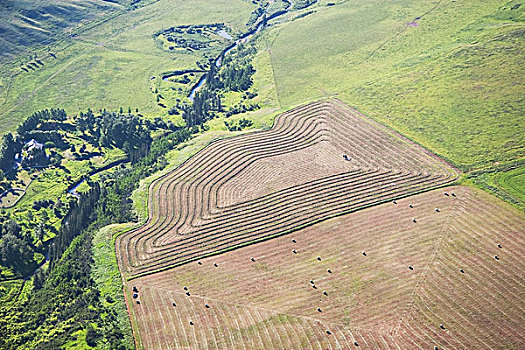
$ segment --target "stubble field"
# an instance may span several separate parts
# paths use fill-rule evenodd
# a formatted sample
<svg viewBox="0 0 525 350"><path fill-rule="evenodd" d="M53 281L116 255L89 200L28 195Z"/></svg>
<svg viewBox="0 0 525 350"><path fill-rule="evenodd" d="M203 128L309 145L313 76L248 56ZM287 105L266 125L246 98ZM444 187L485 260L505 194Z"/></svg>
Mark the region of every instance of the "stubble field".
<svg viewBox="0 0 525 350"><path fill-rule="evenodd" d="M329 220L285 236L130 281L126 285L126 294L138 342L144 349L435 349L518 349L523 347L525 330L523 287L524 214L506 204L472 188L456 186L435 190ZM132 299L132 286L138 289L138 299Z"/></svg>
<svg viewBox="0 0 525 350"><path fill-rule="evenodd" d="M419 146L373 122L336 100L328 100L305 105L278 116L273 128L269 131L245 135L213 143L174 171L150 185L149 209L150 217L144 226L121 235L117 240L117 249L123 272L130 278L191 261L203 256L215 254L277 236L307 226L324 219L449 183L458 177L456 170Z"/></svg>

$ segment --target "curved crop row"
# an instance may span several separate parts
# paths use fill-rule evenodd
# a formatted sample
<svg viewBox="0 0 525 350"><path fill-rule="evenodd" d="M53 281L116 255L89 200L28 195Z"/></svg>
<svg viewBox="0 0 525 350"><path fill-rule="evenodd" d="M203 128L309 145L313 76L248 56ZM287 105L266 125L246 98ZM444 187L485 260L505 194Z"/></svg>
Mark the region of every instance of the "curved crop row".
<svg viewBox="0 0 525 350"><path fill-rule="evenodd" d="M137 321L143 347L149 349L377 349L520 349L524 346L525 322L524 270L525 236L523 214L477 190L465 187L449 187L412 196L326 221L296 232L290 237L281 237L175 268L128 281L125 286L128 297L133 285L138 288L140 304L129 305L132 316Z"/></svg>
<svg viewBox="0 0 525 350"><path fill-rule="evenodd" d="M321 101L296 108L277 117L274 127L268 131L250 134L215 142L168 175L152 184L149 200L150 217L145 225L120 237L117 242L122 268L132 276L191 261L197 258L282 234L330 217L445 184L457 179L457 172L444 162L410 141L367 119L338 101ZM242 193L251 193L246 199Z"/></svg>

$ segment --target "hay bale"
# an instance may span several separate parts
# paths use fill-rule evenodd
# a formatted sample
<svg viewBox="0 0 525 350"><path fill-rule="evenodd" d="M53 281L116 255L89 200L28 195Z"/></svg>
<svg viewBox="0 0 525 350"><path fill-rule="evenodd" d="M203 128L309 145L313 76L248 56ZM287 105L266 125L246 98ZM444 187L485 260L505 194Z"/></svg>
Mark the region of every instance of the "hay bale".
<svg viewBox="0 0 525 350"><path fill-rule="evenodd" d="M205 304L205 308L209 308L208 309L211 307L207 304Z"/></svg>
<svg viewBox="0 0 525 350"><path fill-rule="evenodd" d="M140 304L140 300L136 300L136 304Z"/></svg>
<svg viewBox="0 0 525 350"><path fill-rule="evenodd" d="M462 273L464 273L466 272L462 269L460 269L461 274Z"/></svg>
<svg viewBox="0 0 525 350"><path fill-rule="evenodd" d="M291 251L295 254L297 254L297 251L294 249Z"/></svg>
<svg viewBox="0 0 525 350"><path fill-rule="evenodd" d="M413 221L413 223L417 223L417 220L415 218L411 221Z"/></svg>
<svg viewBox="0 0 525 350"><path fill-rule="evenodd" d="M413 266L410 265L408 266L409 270L414 270Z"/></svg>
<svg viewBox="0 0 525 350"><path fill-rule="evenodd" d="M200 261L198 261L198 265L202 265L202 262Z"/></svg>
<svg viewBox="0 0 525 350"><path fill-rule="evenodd" d="M326 330L326 333L329 335L333 334L328 330Z"/></svg>
<svg viewBox="0 0 525 350"><path fill-rule="evenodd" d="M190 321L189 324L193 326L194 325L193 321Z"/></svg>
<svg viewBox="0 0 525 350"><path fill-rule="evenodd" d="M191 296L190 292L189 291L185 293L187 296Z"/></svg>
<svg viewBox="0 0 525 350"><path fill-rule="evenodd" d="M176 303L174 302L173 301L172 306L176 307Z"/></svg>
<svg viewBox="0 0 525 350"><path fill-rule="evenodd" d="M321 261L321 259L318 255L317 260L320 261Z"/></svg>
<svg viewBox="0 0 525 350"><path fill-rule="evenodd" d="M393 204L397 204L397 201L395 200L393 200Z"/></svg>
<svg viewBox="0 0 525 350"><path fill-rule="evenodd" d="M332 273L331 269L327 269L327 272L331 274Z"/></svg>
<svg viewBox="0 0 525 350"><path fill-rule="evenodd" d="M448 196L450 195L446 192L444 192L445 197L446 196Z"/></svg>
<svg viewBox="0 0 525 350"><path fill-rule="evenodd" d="M497 247L501 249L502 248L501 243L500 245L498 242Z"/></svg>
<svg viewBox="0 0 525 350"><path fill-rule="evenodd" d="M496 256L494 256L495 260L499 260L499 258L496 254Z"/></svg>
<svg viewBox="0 0 525 350"><path fill-rule="evenodd" d="M323 295L328 296L328 293L325 291L323 291Z"/></svg>
<svg viewBox="0 0 525 350"><path fill-rule="evenodd" d="M436 212L440 212L440 209L438 208L435 209Z"/></svg>
<svg viewBox="0 0 525 350"><path fill-rule="evenodd" d="M185 286L182 288L186 291L188 291L188 287L186 286Z"/></svg>
<svg viewBox="0 0 525 350"><path fill-rule="evenodd" d="M312 280L309 281L311 282L309 283L314 284L314 281Z"/></svg>
<svg viewBox="0 0 525 350"><path fill-rule="evenodd" d="M367 256L367 253L364 251L362 252L363 256Z"/></svg>
<svg viewBox="0 0 525 350"><path fill-rule="evenodd" d="M292 239L292 242L295 243L296 243L296 239Z"/></svg>
<svg viewBox="0 0 525 350"><path fill-rule="evenodd" d="M439 327L443 330L444 330L447 328L442 324L441 323Z"/></svg>
<svg viewBox="0 0 525 350"><path fill-rule="evenodd" d="M136 286L133 286L132 288L133 292L138 293L139 292Z"/></svg>
<svg viewBox="0 0 525 350"><path fill-rule="evenodd" d="M252 256L250 260L253 262L255 262L255 260Z"/></svg>
<svg viewBox="0 0 525 350"><path fill-rule="evenodd" d="M408 207L413 208L413 205L411 204L408 205L410 206Z"/></svg>
<svg viewBox="0 0 525 350"><path fill-rule="evenodd" d="M454 197L456 197L455 193L453 192L450 194Z"/></svg>
<svg viewBox="0 0 525 350"><path fill-rule="evenodd" d="M354 341L354 344L356 347L359 346L358 342L356 341Z"/></svg>
<svg viewBox="0 0 525 350"><path fill-rule="evenodd" d="M134 299L138 298L138 294L136 293L134 293L133 296Z"/></svg>
<svg viewBox="0 0 525 350"><path fill-rule="evenodd" d="M317 309L318 312L322 312L321 308L319 306Z"/></svg>
<svg viewBox="0 0 525 350"><path fill-rule="evenodd" d="M213 267L218 267L218 264L216 263L212 264L215 266Z"/></svg>

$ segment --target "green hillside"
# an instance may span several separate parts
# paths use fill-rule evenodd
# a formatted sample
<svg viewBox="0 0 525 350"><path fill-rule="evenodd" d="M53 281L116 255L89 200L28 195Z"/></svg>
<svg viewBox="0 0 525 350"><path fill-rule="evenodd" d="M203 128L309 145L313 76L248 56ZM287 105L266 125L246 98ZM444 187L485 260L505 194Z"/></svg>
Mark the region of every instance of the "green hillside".
<svg viewBox="0 0 525 350"><path fill-rule="evenodd" d="M524 91L525 57L522 53L525 46L524 1L399 1L359 0L355 1L341 1L332 6L326 1L320 3L315 12L301 19L279 24L267 35L266 48L269 52L280 106L285 109L310 100L326 97L336 97L353 106L365 114L397 130L441 156L466 172L483 169L491 170L508 162L521 163L525 148L525 113ZM523 204L525 193L513 190Z"/></svg>

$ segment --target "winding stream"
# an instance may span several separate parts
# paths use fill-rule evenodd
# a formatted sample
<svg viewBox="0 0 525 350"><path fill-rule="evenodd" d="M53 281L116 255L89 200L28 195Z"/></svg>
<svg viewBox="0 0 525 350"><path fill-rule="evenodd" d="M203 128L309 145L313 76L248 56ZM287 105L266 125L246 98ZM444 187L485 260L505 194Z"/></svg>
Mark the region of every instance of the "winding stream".
<svg viewBox="0 0 525 350"><path fill-rule="evenodd" d="M215 66L219 68L222 64L222 60L224 56L228 54L233 50L237 48L240 44L244 44L250 40L266 26L268 21L288 13L295 3L291 0L282 0L289 5L283 10L278 11L269 16L265 16L267 15L266 9L265 11L256 24L254 28L243 34L232 44L224 49L214 61ZM206 82L206 78L207 72L201 76L197 82L192 88L188 96L188 99L193 102L196 93L201 90Z"/></svg>
<svg viewBox="0 0 525 350"><path fill-rule="evenodd" d="M68 187L67 192L68 193L76 197L76 198L80 198L80 195L76 192L79 186L81 185L90 178L97 174L110 169L121 164L123 164L129 162L129 161L126 157L125 159L121 159L108 164L107 165L97 169L92 170L88 174L84 176L79 180L75 182L71 185Z"/></svg>

